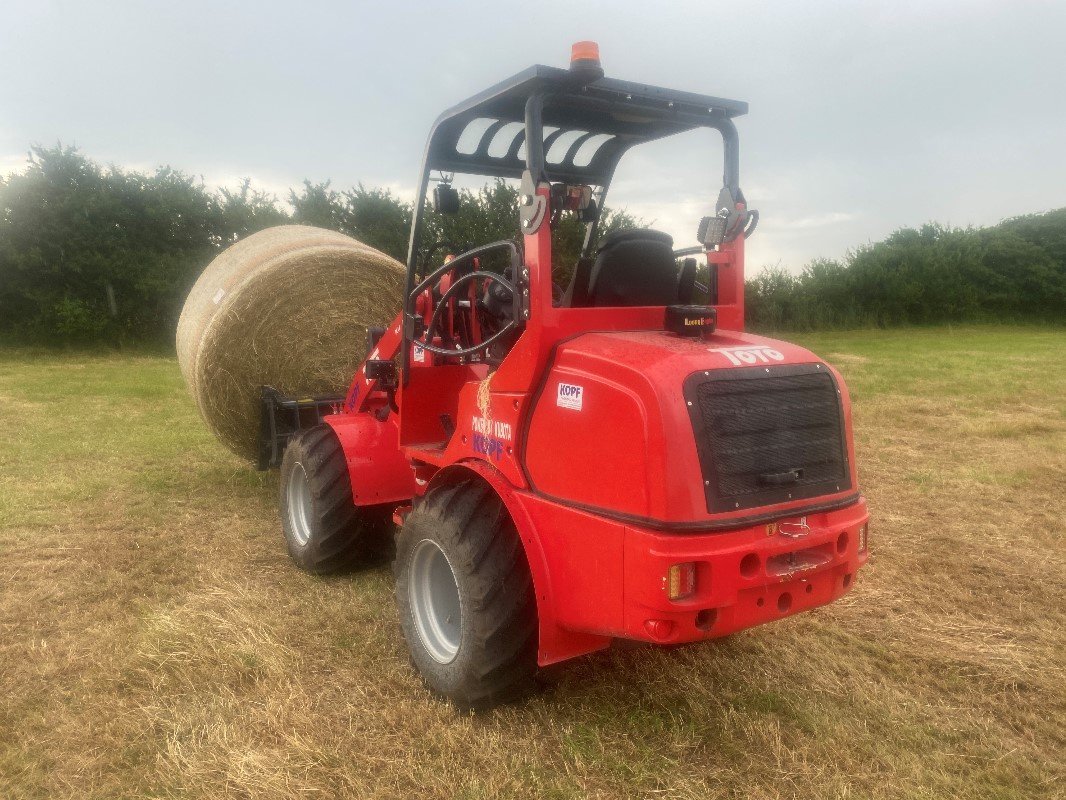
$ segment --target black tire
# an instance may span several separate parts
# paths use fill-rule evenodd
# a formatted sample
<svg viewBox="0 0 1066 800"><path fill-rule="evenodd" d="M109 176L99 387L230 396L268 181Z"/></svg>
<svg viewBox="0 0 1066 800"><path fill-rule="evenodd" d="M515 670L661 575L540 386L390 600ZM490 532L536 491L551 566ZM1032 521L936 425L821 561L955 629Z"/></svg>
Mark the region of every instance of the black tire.
<svg viewBox="0 0 1066 800"><path fill-rule="evenodd" d="M428 491L408 515L398 537L395 565L397 603L401 624L412 662L431 691L463 710L481 710L521 697L532 688L537 670L537 621L535 596L526 556L513 523L498 496L486 484L474 479ZM443 570L449 567L459 602L458 646L450 661L443 663L432 632L424 637L426 610L416 597L426 594L419 576L427 573L419 567L424 559L419 553L431 553ZM433 548L442 552L447 564L442 565Z"/></svg>
<svg viewBox="0 0 1066 800"><path fill-rule="evenodd" d="M379 507L355 507L346 460L339 440L329 425L321 424L299 433L290 440L282 461L280 477L280 510L283 532L291 558L302 569L315 574L324 574L349 569L359 563L380 558L387 536L389 521L387 511Z"/></svg>

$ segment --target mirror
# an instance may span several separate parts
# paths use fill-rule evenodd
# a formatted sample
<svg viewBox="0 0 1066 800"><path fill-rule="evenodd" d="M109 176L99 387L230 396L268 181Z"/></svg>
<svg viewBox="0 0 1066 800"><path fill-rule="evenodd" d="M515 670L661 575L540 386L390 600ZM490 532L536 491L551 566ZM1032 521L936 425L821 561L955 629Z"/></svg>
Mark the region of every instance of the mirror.
<svg viewBox="0 0 1066 800"><path fill-rule="evenodd" d="M454 215L458 213L460 209L460 196L458 191L448 184L441 183L434 187L432 198L432 204L435 212L442 214Z"/></svg>

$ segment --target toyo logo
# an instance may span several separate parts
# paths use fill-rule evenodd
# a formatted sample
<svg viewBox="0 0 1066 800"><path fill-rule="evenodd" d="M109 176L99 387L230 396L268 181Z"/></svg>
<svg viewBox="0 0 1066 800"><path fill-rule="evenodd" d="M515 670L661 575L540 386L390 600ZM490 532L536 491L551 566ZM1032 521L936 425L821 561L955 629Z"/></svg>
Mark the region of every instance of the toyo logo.
<svg viewBox="0 0 1066 800"><path fill-rule="evenodd" d="M753 365L775 361L779 362L784 360L784 355L779 351L770 347L754 345L726 348L716 348L709 351L720 353L728 359L733 366Z"/></svg>

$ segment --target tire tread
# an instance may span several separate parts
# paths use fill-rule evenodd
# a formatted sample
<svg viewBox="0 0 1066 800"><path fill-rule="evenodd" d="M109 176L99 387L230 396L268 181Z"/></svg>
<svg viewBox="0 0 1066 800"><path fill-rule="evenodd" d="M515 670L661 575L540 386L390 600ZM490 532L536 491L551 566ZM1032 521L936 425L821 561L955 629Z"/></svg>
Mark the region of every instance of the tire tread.
<svg viewBox="0 0 1066 800"><path fill-rule="evenodd" d="M282 463L281 504L282 523L290 555L299 567L314 574L326 574L350 569L376 550L369 540L383 533L387 525L387 516L381 508L355 506L343 449L334 431L325 423L303 431L291 440ZM288 472L297 461L303 465L310 483L313 516L311 540L304 546L299 545L290 531L286 502L286 484Z"/></svg>
<svg viewBox="0 0 1066 800"><path fill-rule="evenodd" d="M432 692L449 700L462 710L481 710L522 697L532 688L537 669L537 636L536 601L530 572L518 534L498 495L483 481L472 479L430 490L411 511L400 534L395 568L402 627L415 665ZM419 531L435 528L453 544L453 567L464 586L473 615L468 637L460 647L473 649L462 670L445 681L435 674L440 669L427 662L406 601L405 555L423 536Z"/></svg>

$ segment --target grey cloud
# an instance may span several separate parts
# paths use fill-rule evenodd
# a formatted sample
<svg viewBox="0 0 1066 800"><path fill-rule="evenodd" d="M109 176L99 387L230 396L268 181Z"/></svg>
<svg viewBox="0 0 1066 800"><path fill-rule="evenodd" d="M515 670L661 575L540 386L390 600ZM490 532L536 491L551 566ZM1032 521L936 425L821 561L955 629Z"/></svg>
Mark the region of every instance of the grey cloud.
<svg viewBox="0 0 1066 800"><path fill-rule="evenodd" d="M595 38L610 75L748 100L752 113L741 121L744 190L764 221L750 248L749 265L777 261L796 267L815 256L840 256L848 247L930 219L959 224L988 224L1010 215L1066 205L1065 141L1066 5L1040 2L753 3L543 2L535 8L493 2L429 3L278 2L87 3L14 1L0 6L0 166L18 163L30 142L74 142L99 161L139 165L164 163L208 177L253 175L272 188L331 177L336 184L412 185L429 125L441 109L534 62L564 64L572 40ZM690 239L701 209L693 197L715 198L718 148L692 138L625 162L611 203L648 209L678 239Z"/></svg>

